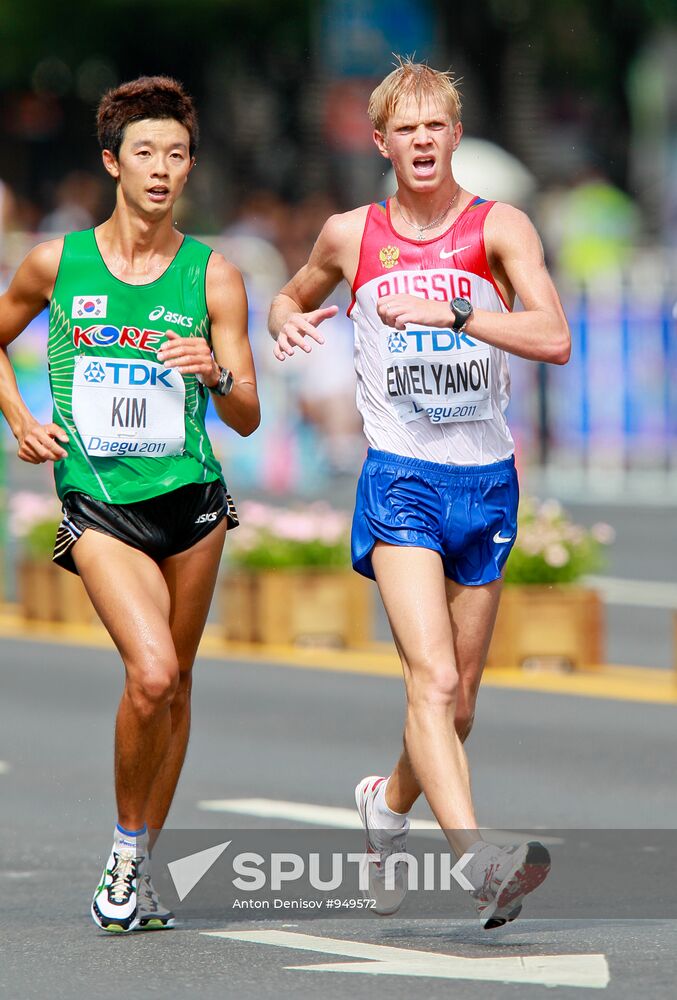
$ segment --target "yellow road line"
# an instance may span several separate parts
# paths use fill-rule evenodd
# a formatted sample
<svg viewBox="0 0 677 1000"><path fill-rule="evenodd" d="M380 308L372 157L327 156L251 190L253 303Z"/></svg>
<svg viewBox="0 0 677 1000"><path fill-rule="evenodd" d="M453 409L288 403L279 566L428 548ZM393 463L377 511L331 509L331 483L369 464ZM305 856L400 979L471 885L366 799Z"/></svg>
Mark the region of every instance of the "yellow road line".
<svg viewBox="0 0 677 1000"><path fill-rule="evenodd" d="M596 698L660 704L677 704L677 676L673 671L648 668L604 665L591 670L565 673L511 669L486 670L483 681L485 686ZM342 650L310 647L270 646L228 642L221 638L215 626L207 628L200 647L200 657L223 662L243 662L275 664L305 669L324 670L379 676L401 677L401 667L394 649L387 643L373 643L361 649ZM36 622L28 622L19 615L8 611L0 614L0 637L60 644L113 649L113 644L103 627L94 625Z"/></svg>

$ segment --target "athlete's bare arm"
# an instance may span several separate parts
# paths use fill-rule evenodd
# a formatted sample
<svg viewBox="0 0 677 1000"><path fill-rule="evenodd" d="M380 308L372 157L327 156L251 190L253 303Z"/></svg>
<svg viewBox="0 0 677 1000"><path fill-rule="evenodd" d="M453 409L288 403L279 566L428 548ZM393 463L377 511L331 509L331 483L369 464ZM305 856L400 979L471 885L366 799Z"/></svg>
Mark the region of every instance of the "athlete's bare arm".
<svg viewBox="0 0 677 1000"><path fill-rule="evenodd" d="M542 245L535 228L524 213L507 204L495 204L486 218L484 235L488 261L497 284L510 307L518 296L525 310L512 313L499 313L486 310L475 310L465 326L467 333L486 343L526 359L561 364L568 362L570 351L570 332L559 297L545 265ZM452 320L448 304L406 295L392 295L381 298L377 307L383 323L402 330L407 322L448 329Z"/></svg>
<svg viewBox="0 0 677 1000"><path fill-rule="evenodd" d="M352 285L358 265L360 244L368 208L362 207L343 214L331 216L324 225L307 262L273 300L268 323L270 332L275 341L274 354L281 361L294 354L294 348L299 347L308 353L312 346L306 341L306 336L322 345L324 338L317 328L322 321L335 315L338 310L338 306L319 307L343 279Z"/></svg>
<svg viewBox="0 0 677 1000"><path fill-rule="evenodd" d="M18 457L27 462L37 464L47 461L56 461L66 456L66 452L59 443L68 443L68 437L63 429L52 423L41 425L29 411L20 394L13 369L7 354L7 347L48 304L55 282L64 241L59 239L38 245L27 256L18 269L8 289L0 298L0 407L18 443Z"/></svg>
<svg viewBox="0 0 677 1000"><path fill-rule="evenodd" d="M211 327L211 347L203 337L184 337L168 331L168 340L158 351L158 360L184 374L199 374L204 384L213 387L218 382L221 366L232 371L234 379L232 391L225 397L211 395L220 419L242 436L249 436L260 424L260 410L254 364L248 336L248 306L246 293L240 271L219 254L213 253L209 260L206 277L206 295Z"/></svg>

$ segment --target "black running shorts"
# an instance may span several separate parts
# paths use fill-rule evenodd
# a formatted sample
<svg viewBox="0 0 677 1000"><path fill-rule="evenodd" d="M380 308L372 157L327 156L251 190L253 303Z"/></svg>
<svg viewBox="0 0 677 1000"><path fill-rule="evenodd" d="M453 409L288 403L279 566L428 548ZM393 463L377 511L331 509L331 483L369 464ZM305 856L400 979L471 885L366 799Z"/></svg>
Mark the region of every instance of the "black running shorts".
<svg viewBox="0 0 677 1000"><path fill-rule="evenodd" d="M77 573L71 550L86 528L92 529L116 538L148 555L157 562L188 549L209 533L226 517L229 529L239 524L234 503L221 481L217 480L206 484L189 484L167 493L139 502L128 504L110 504L78 492L68 492L63 501L63 519L57 532L53 561L72 572Z"/></svg>

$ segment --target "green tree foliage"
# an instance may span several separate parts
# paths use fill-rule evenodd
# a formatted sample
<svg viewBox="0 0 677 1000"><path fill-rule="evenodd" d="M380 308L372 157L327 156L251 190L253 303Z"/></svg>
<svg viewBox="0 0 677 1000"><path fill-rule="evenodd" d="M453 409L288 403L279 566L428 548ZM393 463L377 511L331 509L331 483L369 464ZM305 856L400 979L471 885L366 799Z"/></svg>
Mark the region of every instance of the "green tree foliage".
<svg viewBox="0 0 677 1000"><path fill-rule="evenodd" d="M74 71L82 60L97 54L114 62L122 79L131 74L175 71L181 65L184 77L199 80L207 58L212 52L258 45L260 50L273 39L291 35L302 43L309 34L311 0L285 0L284 5L272 0L160 0L71 0L64 5L48 0L0 0L0 35L3 57L0 61L0 88L21 87L30 84L35 65L49 56L61 59Z"/></svg>

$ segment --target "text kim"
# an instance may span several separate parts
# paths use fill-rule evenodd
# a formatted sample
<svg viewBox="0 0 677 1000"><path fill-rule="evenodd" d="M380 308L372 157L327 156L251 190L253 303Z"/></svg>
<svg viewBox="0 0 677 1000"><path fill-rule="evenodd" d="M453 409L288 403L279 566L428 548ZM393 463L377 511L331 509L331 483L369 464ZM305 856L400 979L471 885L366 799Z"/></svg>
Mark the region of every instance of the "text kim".
<svg viewBox="0 0 677 1000"><path fill-rule="evenodd" d="M136 428L145 428L147 418L146 399L135 396L129 397L119 397L113 396L111 422L111 427Z"/></svg>

